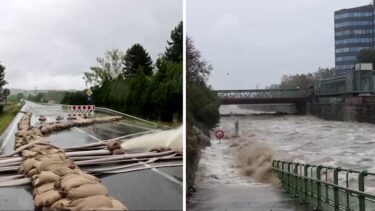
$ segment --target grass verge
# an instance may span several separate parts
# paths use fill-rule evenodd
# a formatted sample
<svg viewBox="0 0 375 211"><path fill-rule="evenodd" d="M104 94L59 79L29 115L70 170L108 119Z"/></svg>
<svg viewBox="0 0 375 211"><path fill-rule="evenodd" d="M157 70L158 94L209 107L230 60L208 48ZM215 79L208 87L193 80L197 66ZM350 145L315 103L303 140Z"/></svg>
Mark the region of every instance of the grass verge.
<svg viewBox="0 0 375 211"><path fill-rule="evenodd" d="M17 114L20 109L21 109L22 105L18 103L11 103L11 102L7 104L6 109L1 115L0 113L0 134L1 134L5 131L8 126L12 121Z"/></svg>

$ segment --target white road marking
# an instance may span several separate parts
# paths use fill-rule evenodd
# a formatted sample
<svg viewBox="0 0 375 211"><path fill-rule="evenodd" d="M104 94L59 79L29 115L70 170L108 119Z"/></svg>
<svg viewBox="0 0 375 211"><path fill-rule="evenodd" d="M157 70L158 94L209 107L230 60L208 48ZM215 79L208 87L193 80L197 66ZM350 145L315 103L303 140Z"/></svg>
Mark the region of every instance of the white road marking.
<svg viewBox="0 0 375 211"><path fill-rule="evenodd" d="M118 123L131 127L143 129L148 130L153 130L151 128L141 127L143 126L132 125L122 122L118 122Z"/></svg>
<svg viewBox="0 0 375 211"><path fill-rule="evenodd" d="M90 137L98 141L99 142L104 141L91 134L86 132L86 131L83 130L77 127L74 127L72 128L84 134L89 136Z"/></svg>
<svg viewBox="0 0 375 211"><path fill-rule="evenodd" d="M155 168L148 164L140 161L137 163L140 163L144 165L144 166L149 168L156 173L177 184L181 186L183 186L182 182L173 177L173 176L168 174L164 172L159 170L160 169Z"/></svg>

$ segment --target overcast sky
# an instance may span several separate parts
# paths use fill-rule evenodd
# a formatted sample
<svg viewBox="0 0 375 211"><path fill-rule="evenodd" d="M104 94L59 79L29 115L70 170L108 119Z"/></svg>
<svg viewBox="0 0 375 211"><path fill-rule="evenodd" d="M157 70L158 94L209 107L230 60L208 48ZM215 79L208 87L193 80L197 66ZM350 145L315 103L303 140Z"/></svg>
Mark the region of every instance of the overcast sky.
<svg viewBox="0 0 375 211"><path fill-rule="evenodd" d="M260 88L275 83L279 83L282 75L287 74L314 72L320 67L334 67L334 11L341 9L365 5L370 3L370 0L270 0L263 1L257 0L233 0L229 1L207 0L187 0L187 33L195 42L196 47L200 50L203 56L214 68L209 83L216 89L255 89L258 83Z"/></svg>
<svg viewBox="0 0 375 211"><path fill-rule="evenodd" d="M82 72L88 71L90 66L96 65L96 57L104 55L105 51L115 48L125 50L135 43L141 43L148 51L154 60L159 54L164 52L171 31L182 19L182 0L53 0L2 0L0 8L0 62L6 66L6 80L10 83L6 87L13 88L34 89L35 85L39 89L81 89L86 87L82 77Z"/></svg>

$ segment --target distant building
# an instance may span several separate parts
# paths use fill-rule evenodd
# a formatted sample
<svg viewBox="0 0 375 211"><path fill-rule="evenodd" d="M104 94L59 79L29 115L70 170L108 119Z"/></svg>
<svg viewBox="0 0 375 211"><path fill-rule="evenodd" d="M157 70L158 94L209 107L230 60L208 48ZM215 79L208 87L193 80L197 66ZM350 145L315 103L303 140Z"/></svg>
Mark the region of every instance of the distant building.
<svg viewBox="0 0 375 211"><path fill-rule="evenodd" d="M336 75L343 75L349 72L354 70L354 65L357 60L357 56L360 51L366 49L372 49L375 47L374 36L375 26L374 22L375 12L374 4L364 6L347 9L342 9L334 13L335 33L335 65Z"/></svg>

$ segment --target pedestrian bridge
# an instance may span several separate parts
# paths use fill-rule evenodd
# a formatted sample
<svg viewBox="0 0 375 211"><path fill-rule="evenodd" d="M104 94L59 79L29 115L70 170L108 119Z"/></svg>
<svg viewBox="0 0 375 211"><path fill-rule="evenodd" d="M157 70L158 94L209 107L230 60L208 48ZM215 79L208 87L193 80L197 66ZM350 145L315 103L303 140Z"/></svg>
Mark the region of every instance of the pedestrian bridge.
<svg viewBox="0 0 375 211"><path fill-rule="evenodd" d="M308 90L296 89L258 89L254 90L215 90L220 101L220 105L241 104L282 104L286 103L297 104L302 104L306 103L306 100L310 95Z"/></svg>

